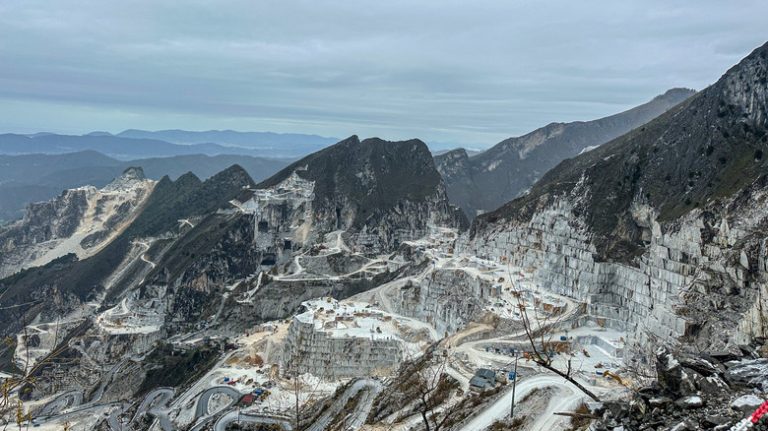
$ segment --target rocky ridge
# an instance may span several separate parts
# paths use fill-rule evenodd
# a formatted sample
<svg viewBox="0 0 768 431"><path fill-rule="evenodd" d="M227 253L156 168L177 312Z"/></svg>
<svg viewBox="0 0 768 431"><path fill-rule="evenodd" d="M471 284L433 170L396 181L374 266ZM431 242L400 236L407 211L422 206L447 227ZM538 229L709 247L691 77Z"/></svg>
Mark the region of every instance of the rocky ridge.
<svg viewBox="0 0 768 431"><path fill-rule="evenodd" d="M677 88L669 90L646 103L626 111L597 120L566 123L552 123L523 136L510 138L479 154L469 157L465 149L458 149L435 157L435 163L446 183L448 195L452 202L461 207L468 217L473 218L479 213L491 211L522 194L549 170L563 160L593 149L646 123L695 94L693 90Z"/></svg>

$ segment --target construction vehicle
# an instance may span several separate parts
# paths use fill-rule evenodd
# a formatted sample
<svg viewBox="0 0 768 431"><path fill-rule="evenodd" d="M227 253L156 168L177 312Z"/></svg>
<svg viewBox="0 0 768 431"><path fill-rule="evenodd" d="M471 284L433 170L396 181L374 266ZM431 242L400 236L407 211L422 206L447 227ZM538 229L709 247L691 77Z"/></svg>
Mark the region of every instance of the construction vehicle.
<svg viewBox="0 0 768 431"><path fill-rule="evenodd" d="M627 386L627 385L620 376L608 370L607 370L603 372L603 376L605 377L609 377L613 379L623 386Z"/></svg>

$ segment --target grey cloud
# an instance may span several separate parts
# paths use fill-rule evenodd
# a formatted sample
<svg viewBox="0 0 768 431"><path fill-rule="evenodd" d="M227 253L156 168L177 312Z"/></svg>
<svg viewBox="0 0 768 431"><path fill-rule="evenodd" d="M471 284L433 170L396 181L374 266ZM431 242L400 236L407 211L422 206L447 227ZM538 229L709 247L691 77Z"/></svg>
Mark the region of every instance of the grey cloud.
<svg viewBox="0 0 768 431"><path fill-rule="evenodd" d="M483 1L469 2L447 1L162 1L8 0L0 4L0 128L19 131L48 130L83 132L95 129L117 131L126 128L225 128L315 133L337 136L353 134L489 145L508 136L520 134L550 122L597 118L639 104L673 86L702 88L715 80L731 65L768 38L764 23L768 5L764 0L748 0L735 5L717 1Z"/></svg>

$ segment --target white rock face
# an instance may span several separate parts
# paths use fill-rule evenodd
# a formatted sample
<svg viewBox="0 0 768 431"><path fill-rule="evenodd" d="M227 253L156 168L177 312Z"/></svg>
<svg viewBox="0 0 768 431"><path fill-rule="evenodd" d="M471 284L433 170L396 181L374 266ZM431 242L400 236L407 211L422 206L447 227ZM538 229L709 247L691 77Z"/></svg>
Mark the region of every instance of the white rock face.
<svg viewBox="0 0 768 431"><path fill-rule="evenodd" d="M737 410L752 410L760 406L763 402L763 400L755 395L749 394L740 397L731 402L730 407Z"/></svg>
<svg viewBox="0 0 768 431"><path fill-rule="evenodd" d="M698 396L689 396L680 400L679 403L683 406L687 408L697 408L702 407L704 403L703 402L702 398Z"/></svg>
<svg viewBox="0 0 768 431"><path fill-rule="evenodd" d="M365 303L341 303L329 298L305 302L306 312L296 316L291 323L283 346L282 361L286 373L307 373L331 379L378 375L389 375L398 367L406 355L417 355L423 346L433 338L428 329L422 324L371 308Z"/></svg>
<svg viewBox="0 0 768 431"><path fill-rule="evenodd" d="M294 172L282 182L270 188L255 190L253 197L244 203L231 202L245 213L254 214L255 230L255 244L259 249L266 250L273 249L280 254L287 244L286 240L300 247L309 241L313 226L312 211L312 201L314 197L314 183L303 179Z"/></svg>
<svg viewBox="0 0 768 431"><path fill-rule="evenodd" d="M486 279L475 277L468 273L459 269L437 269L421 279L412 281L395 292L398 297L390 299L394 308L398 313L425 321L433 325L440 334L450 334L462 329L471 321L478 320L482 316L486 298L499 296L496 287Z"/></svg>
<svg viewBox="0 0 768 431"><path fill-rule="evenodd" d="M443 185L438 185L436 194L420 200L403 200L386 213L386 218L355 228L351 227L356 216L356 203L341 196L334 210L317 208L315 201L315 182L301 178L299 169L279 183L269 188L253 190L255 195L245 202L231 201L232 205L241 211L254 215L256 230L255 244L259 249L274 251L279 258L290 253L282 253L289 246L295 248L322 243L322 236L337 231L344 231L344 240L352 251L373 255L390 251L403 242L418 239L428 234L430 224L452 227L457 224L455 209L448 204ZM373 181L372 172L361 172L356 175L362 182Z"/></svg>
<svg viewBox="0 0 768 431"><path fill-rule="evenodd" d="M652 209L641 206L634 207L633 214L639 225L646 229L647 251L637 259L634 266L622 263L595 261L596 251L584 222L573 215L572 206L564 200L535 214L529 223L503 225L481 232L474 238L462 237L456 246L461 252L523 268L533 273L537 284L548 290L587 303L587 310L592 319L605 326L630 333L629 346L641 353L658 344L675 344L683 335L696 335L691 319L702 316L689 316L686 298L691 292L717 277L728 280L736 288L743 290L747 268L751 266L745 253L739 253L732 257L731 246L748 231L745 227L729 228L725 217L713 241L705 244L701 233L704 226L697 214L691 213L680 222L677 231L663 233L655 221ZM757 286L764 294L745 315L736 337L741 340L765 333L766 305L765 284ZM767 274L764 246L758 263L761 274Z"/></svg>
<svg viewBox="0 0 768 431"><path fill-rule="evenodd" d="M94 255L119 234L126 227L131 223L138 210L149 196L156 182L145 178L140 170L130 167L123 176L101 189L89 186L64 191L60 196L48 202L38 203L29 206L25 218L0 232L0 278L10 275L22 269L44 265L55 259L73 252L80 259Z"/></svg>

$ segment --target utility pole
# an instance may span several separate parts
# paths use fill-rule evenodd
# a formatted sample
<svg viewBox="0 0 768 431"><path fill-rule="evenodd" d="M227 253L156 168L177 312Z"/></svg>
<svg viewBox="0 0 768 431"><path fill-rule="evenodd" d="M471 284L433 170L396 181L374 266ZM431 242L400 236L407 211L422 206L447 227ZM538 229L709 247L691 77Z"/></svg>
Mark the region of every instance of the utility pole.
<svg viewBox="0 0 768 431"><path fill-rule="evenodd" d="M516 391L517 371L518 355L516 351L515 353L515 357L514 374L513 385L512 396L510 412L510 419L514 418L515 396Z"/></svg>

